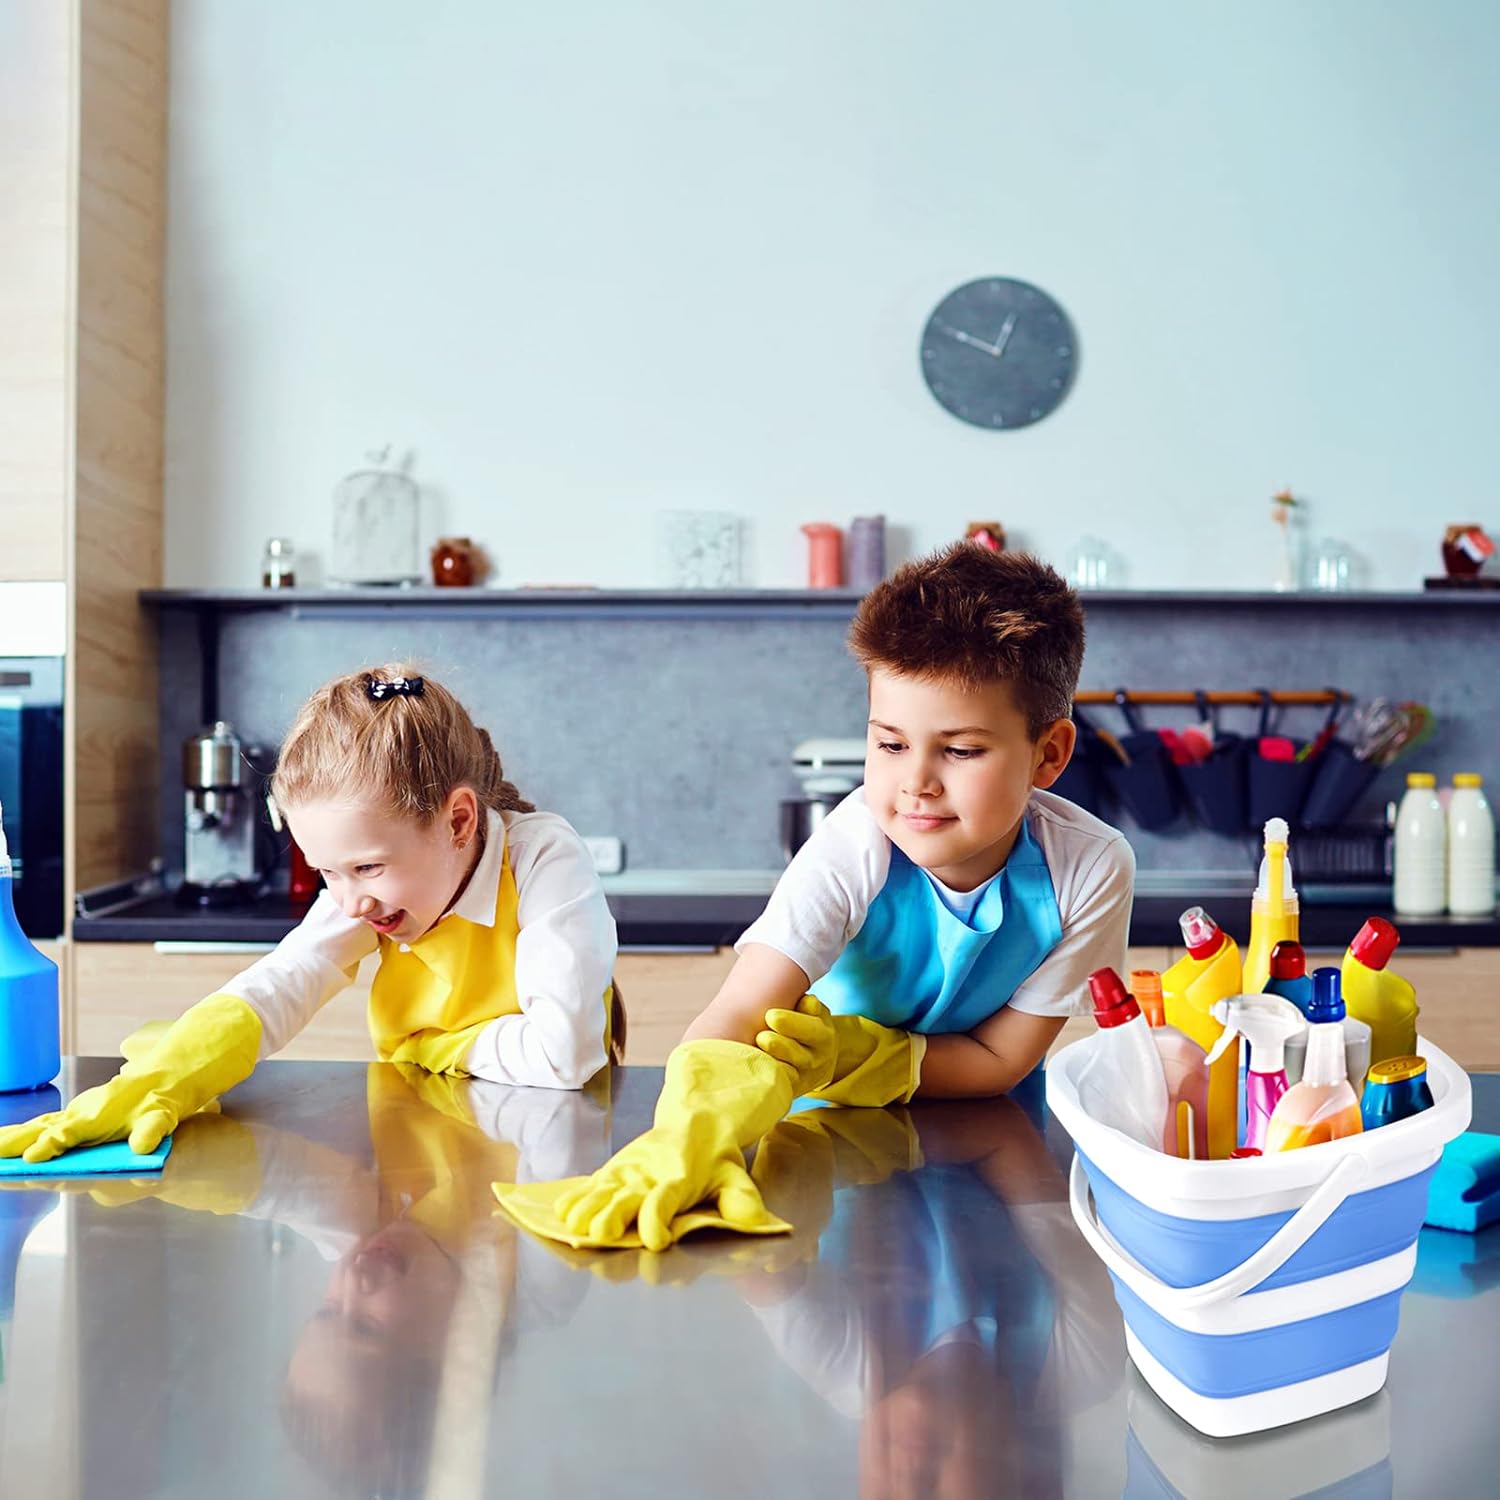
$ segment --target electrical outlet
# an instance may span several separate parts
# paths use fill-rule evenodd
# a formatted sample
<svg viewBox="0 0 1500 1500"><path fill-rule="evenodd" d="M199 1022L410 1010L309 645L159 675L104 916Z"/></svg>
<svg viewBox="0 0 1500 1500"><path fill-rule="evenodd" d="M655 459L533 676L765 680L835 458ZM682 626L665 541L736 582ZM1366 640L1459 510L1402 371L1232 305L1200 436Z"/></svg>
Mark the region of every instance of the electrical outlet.
<svg viewBox="0 0 1500 1500"><path fill-rule="evenodd" d="M583 839L597 873L604 875L619 874L623 868L623 844L617 836L591 836Z"/></svg>

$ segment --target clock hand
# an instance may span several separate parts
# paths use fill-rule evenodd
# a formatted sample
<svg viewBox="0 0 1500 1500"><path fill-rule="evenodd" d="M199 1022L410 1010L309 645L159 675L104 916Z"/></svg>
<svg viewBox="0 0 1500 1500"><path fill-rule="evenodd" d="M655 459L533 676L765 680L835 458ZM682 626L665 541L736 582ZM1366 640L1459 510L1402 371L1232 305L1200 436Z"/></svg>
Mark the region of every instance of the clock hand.
<svg viewBox="0 0 1500 1500"><path fill-rule="evenodd" d="M959 329L943 325L939 325L940 330L956 340L982 350L989 354L994 355L998 353L996 347L982 341Z"/></svg>
<svg viewBox="0 0 1500 1500"><path fill-rule="evenodd" d="M1017 323L1018 313L1012 312L1006 320L1003 326L996 343L989 351L997 358L1001 357Z"/></svg>

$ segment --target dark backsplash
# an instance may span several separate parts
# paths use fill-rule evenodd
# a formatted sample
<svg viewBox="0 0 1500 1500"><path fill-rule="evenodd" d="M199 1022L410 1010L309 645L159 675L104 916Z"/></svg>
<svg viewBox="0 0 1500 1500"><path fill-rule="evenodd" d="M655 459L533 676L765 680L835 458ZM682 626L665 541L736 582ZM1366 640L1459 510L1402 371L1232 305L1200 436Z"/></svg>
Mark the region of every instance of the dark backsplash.
<svg viewBox="0 0 1500 1500"><path fill-rule="evenodd" d="M861 735L865 716L863 677L842 646L848 616L836 608L804 614L713 607L689 618L611 604L607 595L590 611L517 610L508 617L390 608L351 618L310 609L224 613L220 641L220 710L245 739L275 746L306 695L331 675L392 659L414 659L451 688L494 736L511 779L538 805L564 814L582 833L622 838L628 868L772 868L778 866L777 803L799 792L789 766L793 744L806 737ZM1344 689L1362 699L1378 694L1426 701L1439 718L1434 740L1378 779L1351 815L1374 819L1401 788L1405 769L1499 771L1500 703L1493 686L1500 661L1500 609L1485 601L1306 596L1280 597L1086 596L1089 637L1081 687L1139 689ZM199 727L199 636L190 612L162 609L162 845L169 868L182 868L180 744ZM1257 842L1188 829L1167 835L1142 832L1121 818L1143 869L1198 871L1248 868ZM1302 737L1318 729L1322 710L1286 710L1279 727ZM1248 733L1256 724L1251 710L1228 709L1221 723ZM1187 710L1147 712L1152 725L1186 722ZM1112 707L1091 712L1104 727L1123 728Z"/></svg>

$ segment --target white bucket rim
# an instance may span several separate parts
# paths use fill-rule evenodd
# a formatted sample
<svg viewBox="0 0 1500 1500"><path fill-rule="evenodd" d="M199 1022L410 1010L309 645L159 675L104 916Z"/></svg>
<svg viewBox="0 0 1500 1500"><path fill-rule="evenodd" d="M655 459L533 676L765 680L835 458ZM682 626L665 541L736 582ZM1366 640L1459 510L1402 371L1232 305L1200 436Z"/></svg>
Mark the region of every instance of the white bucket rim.
<svg viewBox="0 0 1500 1500"><path fill-rule="evenodd" d="M1419 1114L1372 1131L1305 1148L1247 1160L1187 1161L1156 1151L1093 1119L1084 1111L1078 1097L1076 1075L1088 1055L1089 1037L1064 1047L1049 1060L1045 1069L1046 1103L1085 1157L1115 1184L1145 1206L1179 1217L1215 1220L1249 1218L1286 1211L1317 1188L1348 1156L1361 1156L1367 1169L1366 1189L1402 1179L1436 1162L1445 1144L1469 1127L1473 1096L1468 1076L1441 1048L1419 1036L1418 1051L1426 1060L1434 1105Z"/></svg>

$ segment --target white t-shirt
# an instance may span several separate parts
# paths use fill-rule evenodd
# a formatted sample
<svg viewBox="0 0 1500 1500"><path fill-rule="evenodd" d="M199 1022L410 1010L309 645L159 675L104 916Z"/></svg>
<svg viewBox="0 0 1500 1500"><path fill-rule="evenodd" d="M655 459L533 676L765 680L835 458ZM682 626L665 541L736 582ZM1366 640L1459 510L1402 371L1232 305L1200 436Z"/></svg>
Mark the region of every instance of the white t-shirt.
<svg viewBox="0 0 1500 1500"><path fill-rule="evenodd" d="M1011 1008L1041 1017L1091 1013L1087 975L1106 964L1124 973L1136 860L1123 834L1065 799L1040 790L1031 792L1024 817L1047 863L1063 931L1057 945L1009 998ZM813 988L863 926L869 907L884 885L890 866L890 843L866 805L863 788L854 791L822 822L782 875L763 914L744 932L735 949L759 942L783 954L805 971Z"/></svg>
<svg viewBox="0 0 1500 1500"><path fill-rule="evenodd" d="M571 825L556 813L489 812L486 847L464 892L439 922L466 921L493 927L504 852L508 853L518 897L515 985L521 1013L498 1017L477 1036L464 1063L467 1073L492 1082L578 1089L605 1064L601 1004L617 955L616 925L586 847ZM333 996L352 982L361 961L379 947L377 934L365 921L348 917L327 890L321 892L304 919L278 946L223 987L246 1002L262 1020L261 1057L270 1056L287 1044Z"/></svg>

